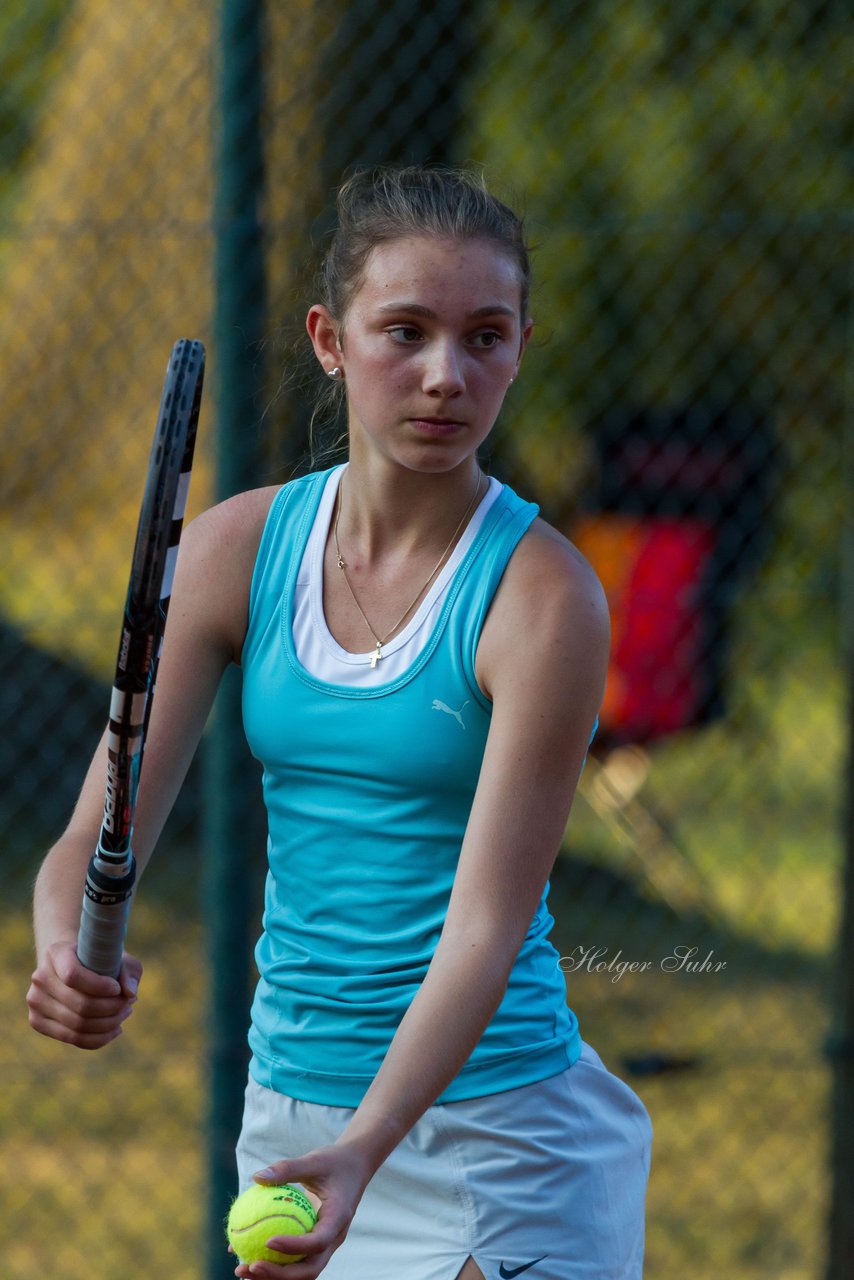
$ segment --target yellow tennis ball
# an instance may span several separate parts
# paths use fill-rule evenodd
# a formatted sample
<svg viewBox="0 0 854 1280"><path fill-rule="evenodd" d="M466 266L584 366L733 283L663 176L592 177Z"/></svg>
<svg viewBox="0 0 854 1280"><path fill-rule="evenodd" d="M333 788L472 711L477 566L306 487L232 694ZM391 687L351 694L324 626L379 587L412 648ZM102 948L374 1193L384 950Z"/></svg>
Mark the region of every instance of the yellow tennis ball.
<svg viewBox="0 0 854 1280"><path fill-rule="evenodd" d="M290 1184L276 1185L263 1185L255 1183L232 1202L227 1221L227 1237L241 1264L265 1260L282 1264L300 1261L306 1255L289 1255L268 1248L265 1243L270 1237L280 1235L299 1235L310 1231L316 1223L316 1214L310 1201L300 1189Z"/></svg>

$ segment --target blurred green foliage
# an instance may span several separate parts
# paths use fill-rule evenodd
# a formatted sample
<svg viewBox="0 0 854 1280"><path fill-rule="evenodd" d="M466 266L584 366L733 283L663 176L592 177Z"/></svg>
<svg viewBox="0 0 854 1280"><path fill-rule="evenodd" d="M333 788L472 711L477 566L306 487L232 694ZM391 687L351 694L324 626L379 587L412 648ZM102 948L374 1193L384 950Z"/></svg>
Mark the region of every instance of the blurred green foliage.
<svg viewBox="0 0 854 1280"><path fill-rule="evenodd" d="M527 373L538 380L534 413L519 393L505 420L503 444L516 449L538 492L555 510L583 492L590 465L580 430L609 405L621 402L662 407L709 401L746 406L770 415L789 466L779 573L790 548L809 546L810 563L795 563L810 618L827 623L842 497L838 461L845 409L846 347L851 301L851 209L854 204L854 107L849 78L854 59L854 28L845 5L771 0L750 5L621 0L615 3L503 4L483 8L472 97L475 108L462 151L527 203L529 234L537 251L534 313L542 340L529 356ZM823 503L817 505L810 461L821 457Z"/></svg>
<svg viewBox="0 0 854 1280"><path fill-rule="evenodd" d="M0 213L5 212L19 171L28 158L36 132L39 108L56 67L57 42L64 20L72 8L73 0L30 0L24 5L8 4L0 7Z"/></svg>

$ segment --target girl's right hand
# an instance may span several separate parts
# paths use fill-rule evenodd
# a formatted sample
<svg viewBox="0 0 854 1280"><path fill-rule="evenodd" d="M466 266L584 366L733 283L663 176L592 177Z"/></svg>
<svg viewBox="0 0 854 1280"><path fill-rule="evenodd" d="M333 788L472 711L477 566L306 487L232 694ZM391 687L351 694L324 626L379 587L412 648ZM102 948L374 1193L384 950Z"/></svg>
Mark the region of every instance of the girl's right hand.
<svg viewBox="0 0 854 1280"><path fill-rule="evenodd" d="M135 1004L143 965L135 957L125 954L118 979L94 973L82 965L77 956L74 942L66 941L50 944L32 977L27 996L30 1026L43 1035L88 1050L98 1049L118 1037Z"/></svg>
<svg viewBox="0 0 854 1280"><path fill-rule="evenodd" d="M271 1236L270 1247L285 1252L304 1255L303 1261L284 1265L266 1261L237 1265L234 1275L247 1280L316 1280L337 1248L343 1243L358 1205L375 1170L374 1164L361 1154L356 1143L341 1142L312 1150L304 1155L279 1161L253 1176L263 1185L299 1184L319 1211L315 1229L299 1237Z"/></svg>

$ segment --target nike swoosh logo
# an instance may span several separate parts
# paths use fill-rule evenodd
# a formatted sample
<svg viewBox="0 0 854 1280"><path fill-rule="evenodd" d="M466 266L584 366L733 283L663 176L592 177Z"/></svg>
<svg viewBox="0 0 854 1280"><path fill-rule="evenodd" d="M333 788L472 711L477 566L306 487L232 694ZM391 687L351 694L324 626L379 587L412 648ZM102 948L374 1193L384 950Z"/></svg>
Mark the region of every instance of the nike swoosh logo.
<svg viewBox="0 0 854 1280"><path fill-rule="evenodd" d="M499 1268L499 1274L502 1280L512 1280L527 1271L538 1263L544 1260L549 1255L544 1255L516 1268L509 1268L502 1262Z"/></svg>

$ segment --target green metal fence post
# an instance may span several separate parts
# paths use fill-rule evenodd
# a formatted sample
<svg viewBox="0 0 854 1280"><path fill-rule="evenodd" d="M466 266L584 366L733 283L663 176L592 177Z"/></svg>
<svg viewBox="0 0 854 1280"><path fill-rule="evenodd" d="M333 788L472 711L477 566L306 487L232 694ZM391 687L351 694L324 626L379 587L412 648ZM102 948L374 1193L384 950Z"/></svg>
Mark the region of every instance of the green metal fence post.
<svg viewBox="0 0 854 1280"><path fill-rule="evenodd" d="M267 317L262 212L264 162L261 132L263 0L223 0L220 11L220 63L219 132L216 149L216 283L214 365L217 405L216 497L220 500L259 482L257 367ZM209 1025L210 1058L208 1280L221 1280L233 1274L234 1263L226 1253L222 1229L223 1217L235 1188L234 1143L239 1127L248 1054L245 1033L250 975L249 925L252 828L252 774L241 726L239 677L233 669L222 685L207 746L204 823L208 934L211 974Z"/></svg>
<svg viewBox="0 0 854 1280"><path fill-rule="evenodd" d="M854 305L854 263L848 268L852 287L849 297L843 461L846 499L841 562L841 620L843 667L848 686L847 755L842 782L843 810L840 927L837 959L834 1027L828 1048L833 1070L830 1147L831 1188L829 1222L827 1280L849 1280L854 1274L854 511L851 500L854 495Z"/></svg>

